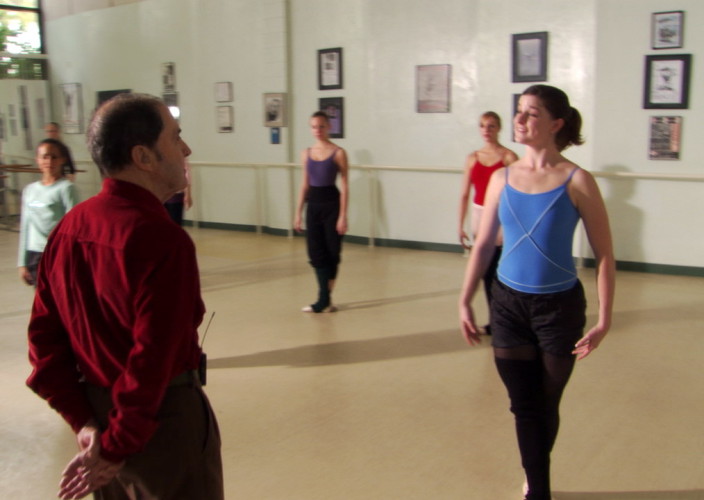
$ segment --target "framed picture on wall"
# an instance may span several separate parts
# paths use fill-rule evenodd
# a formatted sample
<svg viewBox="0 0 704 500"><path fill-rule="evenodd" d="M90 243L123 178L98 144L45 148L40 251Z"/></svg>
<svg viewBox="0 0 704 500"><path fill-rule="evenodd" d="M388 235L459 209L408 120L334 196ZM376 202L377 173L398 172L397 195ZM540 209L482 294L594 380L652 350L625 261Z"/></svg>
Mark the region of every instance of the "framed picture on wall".
<svg viewBox="0 0 704 500"><path fill-rule="evenodd" d="M647 55L645 61L644 96L643 108L648 109L688 109L689 89L691 66L691 54L679 54L675 55Z"/></svg>
<svg viewBox="0 0 704 500"><path fill-rule="evenodd" d="M343 83L342 48L318 49L318 90L326 90L343 89Z"/></svg>
<svg viewBox="0 0 704 500"><path fill-rule="evenodd" d="M532 33L512 34L512 82L540 82L547 81L548 39L548 32L536 32Z"/></svg>
<svg viewBox="0 0 704 500"><path fill-rule="evenodd" d="M451 80L451 65L447 64L435 64L431 65L420 65L416 66L416 111L419 113L446 113L450 112Z"/></svg>
<svg viewBox="0 0 704 500"><path fill-rule="evenodd" d="M176 91L176 86L175 63L173 62L162 63L162 93L170 93Z"/></svg>
<svg viewBox="0 0 704 500"><path fill-rule="evenodd" d="M651 33L651 44L653 49L662 49L683 48L683 35L684 11L671 11L669 12L657 12L652 14Z"/></svg>
<svg viewBox="0 0 704 500"><path fill-rule="evenodd" d="M83 132L83 108L81 83L68 83L61 85L63 110L63 124L62 128L64 133L69 134L79 134Z"/></svg>
<svg viewBox="0 0 704 500"><path fill-rule="evenodd" d="M214 89L215 98L216 102L231 102L233 99L232 82L216 82Z"/></svg>
<svg viewBox="0 0 704 500"><path fill-rule="evenodd" d="M649 160L680 160L680 153L682 121L682 116L650 116L650 125Z"/></svg>
<svg viewBox="0 0 704 500"><path fill-rule="evenodd" d="M344 99L341 97L332 97L328 98L319 98L319 109L327 114L330 123L329 138L344 138Z"/></svg>
<svg viewBox="0 0 704 500"><path fill-rule="evenodd" d="M234 118L233 107L226 105L216 106L216 124L218 133L232 133L234 130Z"/></svg>
<svg viewBox="0 0 704 500"><path fill-rule="evenodd" d="M264 126L269 127L285 127L287 111L286 106L286 93L264 93Z"/></svg>

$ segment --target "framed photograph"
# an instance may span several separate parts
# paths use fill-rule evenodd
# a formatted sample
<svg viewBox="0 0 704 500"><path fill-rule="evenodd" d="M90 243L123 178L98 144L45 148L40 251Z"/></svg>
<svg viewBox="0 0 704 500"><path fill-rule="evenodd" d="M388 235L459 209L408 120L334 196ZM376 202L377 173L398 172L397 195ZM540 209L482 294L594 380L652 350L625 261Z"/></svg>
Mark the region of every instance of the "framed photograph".
<svg viewBox="0 0 704 500"><path fill-rule="evenodd" d="M416 66L416 111L419 113L446 113L450 112L451 83L451 65L447 64L436 64L432 65L420 65Z"/></svg>
<svg viewBox="0 0 704 500"><path fill-rule="evenodd" d="M647 55L645 61L644 101L643 108L648 109L688 109L689 90L691 67L691 54L679 54L675 55Z"/></svg>
<svg viewBox="0 0 704 500"><path fill-rule="evenodd" d="M286 97L286 93L264 93L264 126L269 127L285 127L287 115Z"/></svg>
<svg viewBox="0 0 704 500"><path fill-rule="evenodd" d="M328 49L322 49L318 50L318 90L326 90L343 89L343 83L342 48L330 48Z"/></svg>
<svg viewBox="0 0 704 500"><path fill-rule="evenodd" d="M680 153L682 121L682 116L652 116L650 119L650 132L649 155L649 160L680 160Z"/></svg>
<svg viewBox="0 0 704 500"><path fill-rule="evenodd" d="M175 63L173 62L162 63L162 93L171 93L176 91Z"/></svg>
<svg viewBox="0 0 704 500"><path fill-rule="evenodd" d="M216 82L214 89L215 98L216 102L230 102L233 100L232 89L232 82Z"/></svg>
<svg viewBox="0 0 704 500"><path fill-rule="evenodd" d="M329 98L319 98L319 109L327 114L330 124L329 138L344 138L344 99L341 97L331 97Z"/></svg>
<svg viewBox="0 0 704 500"><path fill-rule="evenodd" d="M683 33L684 11L670 11L668 12L657 12L652 14L651 39L651 44L653 49L662 49L683 48Z"/></svg>
<svg viewBox="0 0 704 500"><path fill-rule="evenodd" d="M232 133L234 130L234 115L232 106L222 105L224 106L216 106L216 117L217 133Z"/></svg>
<svg viewBox="0 0 704 500"><path fill-rule="evenodd" d="M542 82L547 81L548 37L548 32L536 32L532 33L512 34L512 82Z"/></svg>
<svg viewBox="0 0 704 500"><path fill-rule="evenodd" d="M63 124L62 129L65 134L79 134L83 132L83 108L81 84L77 83L61 84L63 111Z"/></svg>

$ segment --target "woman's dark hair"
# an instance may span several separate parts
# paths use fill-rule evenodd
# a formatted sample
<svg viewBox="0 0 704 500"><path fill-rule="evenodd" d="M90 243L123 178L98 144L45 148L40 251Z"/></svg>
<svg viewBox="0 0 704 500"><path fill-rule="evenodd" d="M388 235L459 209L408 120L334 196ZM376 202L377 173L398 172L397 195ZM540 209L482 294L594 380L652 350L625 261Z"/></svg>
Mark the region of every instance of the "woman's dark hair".
<svg viewBox="0 0 704 500"><path fill-rule="evenodd" d="M98 166L105 177L121 171L132 162L131 154L134 147L141 145L153 150L164 126L160 110L164 103L156 97L144 94L122 93L112 98L99 107L92 118L87 132L87 146L93 160Z"/></svg>
<svg viewBox="0 0 704 500"><path fill-rule="evenodd" d="M311 115L311 119L314 118L322 118L327 122L325 123L329 123L330 119L328 115L323 111L317 111Z"/></svg>
<svg viewBox="0 0 704 500"><path fill-rule="evenodd" d="M500 116L496 112L492 111L485 111L481 116L481 118L490 118L494 119L497 123L500 130L502 128L502 124Z"/></svg>
<svg viewBox="0 0 704 500"><path fill-rule="evenodd" d="M61 156L64 160L62 171L62 175L65 175L67 173L75 173L75 165L73 161L72 156L68 147L64 143L59 140L50 138L46 138L41 141L37 146L37 150L44 144L51 145L57 148Z"/></svg>
<svg viewBox="0 0 704 500"><path fill-rule="evenodd" d="M555 87L539 84L528 87L521 95L531 95L539 98L553 119L562 119L565 123L556 134L555 141L558 150L561 151L572 145L580 145L585 142L581 135L582 118L578 110L570 105L568 96L561 90Z"/></svg>

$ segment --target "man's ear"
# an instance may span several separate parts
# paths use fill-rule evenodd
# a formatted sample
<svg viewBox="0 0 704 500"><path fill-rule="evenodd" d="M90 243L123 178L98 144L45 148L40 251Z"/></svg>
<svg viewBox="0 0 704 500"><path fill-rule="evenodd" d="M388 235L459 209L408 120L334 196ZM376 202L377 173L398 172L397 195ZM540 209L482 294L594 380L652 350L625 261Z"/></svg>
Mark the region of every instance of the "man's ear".
<svg viewBox="0 0 704 500"><path fill-rule="evenodd" d="M150 149L143 145L137 145L132 148L131 154L131 158L134 165L141 169L150 170L153 162L154 157L154 153Z"/></svg>

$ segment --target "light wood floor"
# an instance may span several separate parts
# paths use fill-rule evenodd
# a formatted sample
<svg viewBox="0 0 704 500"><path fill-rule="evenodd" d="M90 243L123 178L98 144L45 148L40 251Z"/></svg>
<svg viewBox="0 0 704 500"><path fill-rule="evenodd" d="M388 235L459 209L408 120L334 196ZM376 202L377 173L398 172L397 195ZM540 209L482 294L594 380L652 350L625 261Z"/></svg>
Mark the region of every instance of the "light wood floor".
<svg viewBox="0 0 704 500"><path fill-rule="evenodd" d="M204 344L211 362L207 389L221 425L227 498L247 500L360 500L365 499L518 500L523 479L506 395L495 371L489 343L470 349L459 334L456 304L466 258L454 254L346 245L335 299L339 313L313 315L298 311L314 299L315 285L302 239L200 229L190 231L198 247L203 293L208 310L216 313ZM564 396L562 429L553 455L553 482L556 500L704 500L704 331L704 279L621 272L619 276L614 328L599 350L578 365ZM33 290L20 284L16 271L17 233L0 231L0 301L0 388L3 402L0 414L0 499L54 499L60 472L75 450L72 433L57 414L23 385L29 372L25 336ZM594 317L594 286L588 269L582 274ZM476 307L483 316L487 311L480 296Z"/></svg>

